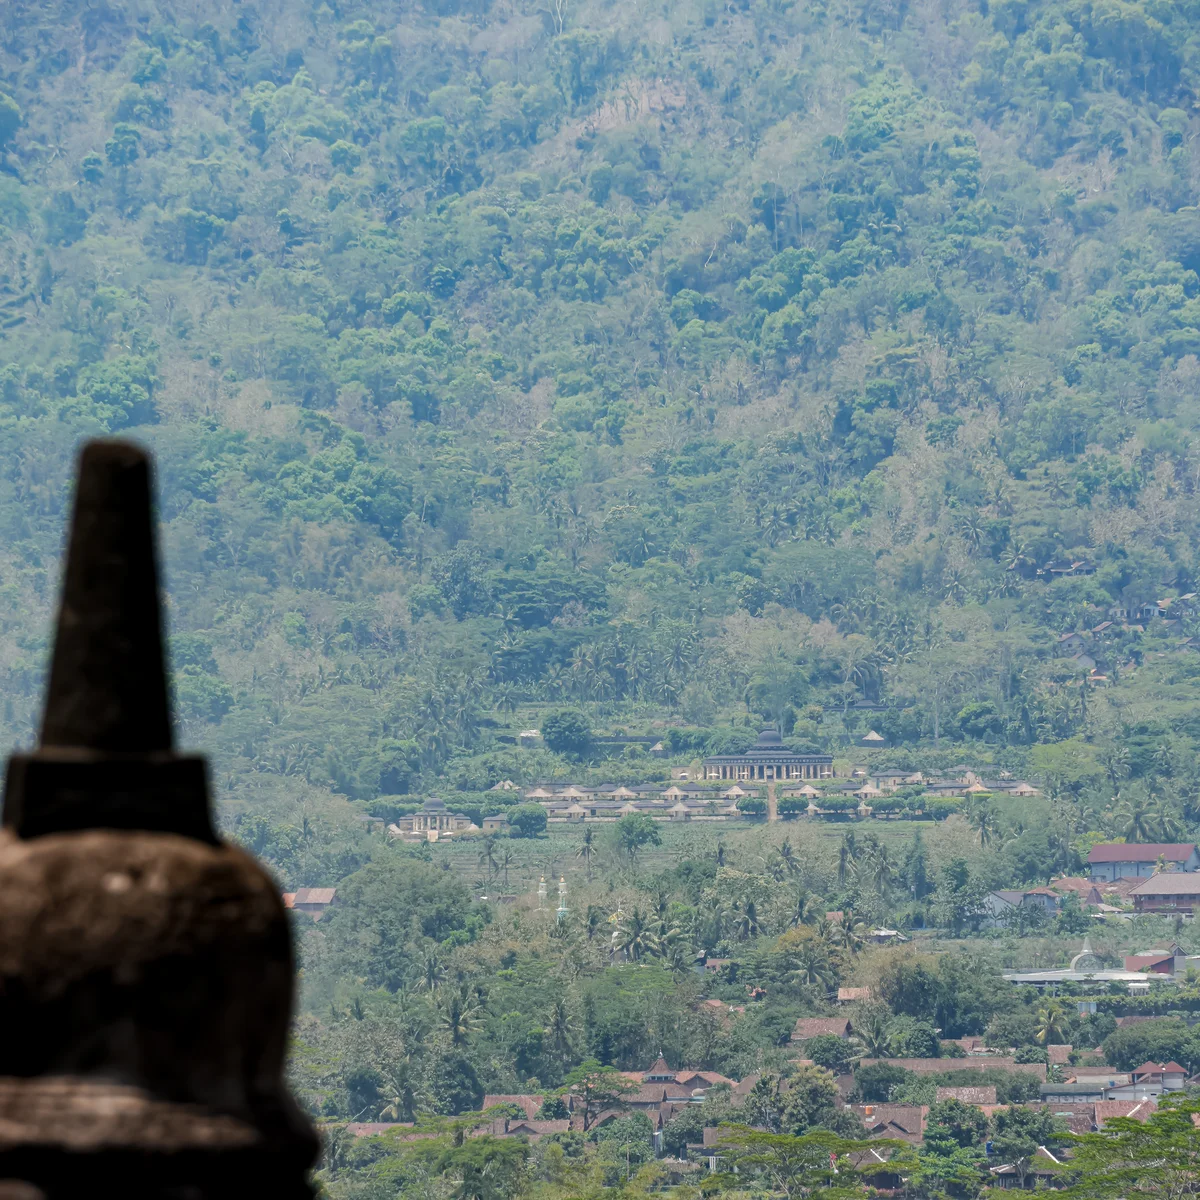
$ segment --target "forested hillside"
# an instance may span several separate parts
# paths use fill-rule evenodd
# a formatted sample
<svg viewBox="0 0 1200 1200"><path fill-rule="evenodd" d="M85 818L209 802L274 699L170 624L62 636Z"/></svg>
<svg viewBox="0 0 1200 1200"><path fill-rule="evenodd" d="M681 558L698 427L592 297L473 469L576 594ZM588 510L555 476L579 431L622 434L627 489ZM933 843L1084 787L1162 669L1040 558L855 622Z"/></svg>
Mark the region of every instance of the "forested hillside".
<svg viewBox="0 0 1200 1200"><path fill-rule="evenodd" d="M0 46L0 743L29 743L35 734L73 456L82 438L108 432L139 438L156 452L180 743L210 753L223 826L267 861L284 887L326 889L296 920L301 995L291 1070L301 1102L324 1126L323 1193L337 1200L642 1198L693 1172L676 1196L856 1194L854 1145L876 1103L925 1110L887 1188L917 1197L978 1197L1001 1160L1021 1183L1063 1134L1051 1111L1018 1106L1076 1062L1200 1064L1194 972L1076 1010L1000 978L1009 969L1200 950L1192 924L1133 913L1126 893L1075 880L999 902L989 892L1076 872L1095 841L1196 839L1200 815L1200 305L1200 0L346 0L2 0ZM436 792L475 820L518 804L517 784L654 782L710 753L743 751L770 722L790 749L868 766L1029 778L1039 790L923 802L917 785L861 823L847 795L829 819L685 826L632 811L609 825L554 826L536 806L488 836L404 847L382 830ZM691 1072L678 1104L624 1105L658 1055ZM729 1122L754 1125L721 1152L742 1174L663 1162ZM1168 1150L1121 1160L1140 1188L1193 1132L1184 1112ZM999 1053L964 1068L948 1061L982 1045ZM971 1086L970 1104L938 1097L941 1084ZM502 1138L522 1114L542 1130Z"/></svg>
<svg viewBox="0 0 1200 1200"><path fill-rule="evenodd" d="M306 797L328 815L336 802L561 776L566 759L514 749L510 734L561 706L581 706L593 728L638 733L680 726L672 747L685 758L779 720L793 744L839 751L875 725L898 747L935 746L1066 786L1186 774L1200 726L1187 600L1178 625L1136 614L1198 588L1200 309L1195 4L1098 0L594 3L356 3L9 0L0 16L0 313L3 740L31 738L74 446L104 430L143 438L158 453L177 688L185 741L214 750L230 812ZM1113 618L1093 671L1054 652L1059 635ZM1095 573L1053 576L1059 561Z"/></svg>

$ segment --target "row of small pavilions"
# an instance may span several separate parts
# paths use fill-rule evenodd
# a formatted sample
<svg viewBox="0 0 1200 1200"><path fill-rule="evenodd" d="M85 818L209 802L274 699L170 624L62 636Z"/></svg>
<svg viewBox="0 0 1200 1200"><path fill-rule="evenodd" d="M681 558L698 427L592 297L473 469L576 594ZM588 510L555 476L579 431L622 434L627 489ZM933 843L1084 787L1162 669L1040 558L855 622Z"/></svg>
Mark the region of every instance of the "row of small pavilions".
<svg viewBox="0 0 1200 1200"><path fill-rule="evenodd" d="M816 787L808 783L797 787L784 784L777 789L779 797L804 797L816 802L825 797L853 797L867 802L893 794L908 785L921 785L928 796L962 796L1000 794L1032 797L1040 792L1027 782L1008 779L984 780L969 771L966 778L952 779L926 777L921 772L884 772L865 780L851 780L839 786ZM589 787L570 784L563 787L537 786L523 793L524 800L548 804L577 802L588 803L604 801L624 802L676 803L689 801L707 803L718 799L736 803L739 799L762 795L762 789L735 784L720 791L700 785L688 785L678 782L664 789L658 784L632 786L605 784Z"/></svg>

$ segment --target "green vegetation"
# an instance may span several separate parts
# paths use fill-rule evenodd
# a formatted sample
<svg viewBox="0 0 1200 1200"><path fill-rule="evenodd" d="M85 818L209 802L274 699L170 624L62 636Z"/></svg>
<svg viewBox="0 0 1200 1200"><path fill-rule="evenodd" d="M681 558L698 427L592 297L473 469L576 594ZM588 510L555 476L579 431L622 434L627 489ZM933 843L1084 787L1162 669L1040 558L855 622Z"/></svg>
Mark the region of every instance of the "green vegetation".
<svg viewBox="0 0 1200 1200"><path fill-rule="evenodd" d="M1103 959L1192 933L1156 919L1102 925L1071 901L1054 918L1028 907L984 930L986 892L1077 872L1092 844L1200 836L1200 524L1200 225L1196 117L1200 9L1153 0L966 0L936 9L897 0L494 4L486 0L188 7L169 0L91 11L52 0L11 0L0 40L0 484L0 729L10 744L33 739L73 449L86 435L129 434L156 451L180 742L210 751L222 825L293 889L336 886L337 902L315 925L297 916L303 980L292 1074L306 1105L328 1128L322 1182L334 1200L605 1196L700 1188L660 1160L717 1133L722 1163L703 1187L743 1195L849 1195L896 1181L859 1177L861 1124L837 1099L835 1071L863 1101L932 1104L928 1144L888 1153L911 1195L974 1197L987 1181L986 1139L1025 1182L1034 1152L1062 1132L1033 1108L981 1119L936 1098L936 1085L995 1085L1002 1102L1031 1100L1038 1075L964 1065L951 1038L979 1035L1036 1067L1052 1045L1099 1048L1117 1067L1150 1056L1198 1066L1196 986L1101 998L1095 1015L1002 984L1000 969L1069 959L1087 931ZM544 782L663 782L707 754L743 752L770 722L791 750L928 775L965 764L1037 783L1039 796L938 797L917 784L879 798L863 823L853 798L825 793L811 822L805 800L742 798L736 823L679 829L630 813L603 830L555 827L517 788ZM656 1130L618 1082L664 1053L670 1063L757 1081L736 1096L719 1083ZM436 791L454 813L506 819L489 837L405 848L383 832ZM538 1095L547 1121L583 1098L589 1120L526 1144L475 1115L487 1095ZM788 1043L798 1017L851 1014L855 1035ZM538 876L566 880L566 918L529 896ZM360 1122L415 1123L420 1135L353 1136ZM887 1061L933 1055L947 1070L918 1074ZM836 1007L839 984L871 988L870 999ZM873 945L879 927L903 931L916 945ZM1149 1157L1175 1114L1127 1153ZM1162 1019L1117 1030L1113 1017L1134 1011ZM1108 1149L1078 1155L1085 1182Z"/></svg>
<svg viewBox="0 0 1200 1200"><path fill-rule="evenodd" d="M661 13L586 3L517 12L488 5L296 11L283 22L254 2L211 22L156 0L138 21L115 17L86 31L56 3L13 8L13 47L0 69L4 473L0 513L11 614L3 629L4 730L11 741L30 737L71 448L85 433L131 432L158 452L183 734L216 752L228 822L246 815L350 821L345 804L450 787L466 793L588 770L651 779L663 768L608 734L657 730L676 762L744 744L761 721L778 722L792 747L842 752L871 727L935 768L971 754L1071 797L1149 805L1161 827L1194 821L1197 658L1180 644L1196 621L1190 599L1142 614L1197 587L1194 506L1199 237L1191 195L1194 13L1185 6L964 5L935 19L907 7L675 4ZM1060 633L1102 624L1112 627L1058 654ZM543 748L517 748L524 727L543 728ZM80 35L89 69L72 75Z"/></svg>

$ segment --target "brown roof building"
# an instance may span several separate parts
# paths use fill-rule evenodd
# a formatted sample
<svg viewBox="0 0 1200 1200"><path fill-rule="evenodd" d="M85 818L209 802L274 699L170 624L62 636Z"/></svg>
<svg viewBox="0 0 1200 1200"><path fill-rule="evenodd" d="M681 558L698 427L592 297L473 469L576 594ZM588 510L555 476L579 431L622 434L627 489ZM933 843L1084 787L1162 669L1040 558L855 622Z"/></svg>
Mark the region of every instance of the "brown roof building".
<svg viewBox="0 0 1200 1200"><path fill-rule="evenodd" d="M893 1059L865 1058L859 1062L860 1067L882 1064L897 1067L920 1074L926 1074L995 1068L1009 1071L1035 1074L1045 1079L1046 1065L1038 1063L1016 1063L1014 1057L997 1055L975 1055L967 1059L955 1058L897 1058Z"/></svg>
<svg viewBox="0 0 1200 1200"><path fill-rule="evenodd" d="M1130 843L1101 843L1092 847L1087 860L1092 881L1111 881L1126 877L1148 877L1154 873L1160 860L1181 871L1194 872L1200 869L1200 854L1194 844Z"/></svg>
<svg viewBox="0 0 1200 1200"><path fill-rule="evenodd" d="M283 893L283 901L286 908L309 915L315 920L319 920L326 910L336 901L336 888L300 888L295 893Z"/></svg>
<svg viewBox="0 0 1200 1200"><path fill-rule="evenodd" d="M920 1144L923 1140L928 1112L928 1106L901 1104L882 1104L878 1105L854 1105L853 1110L862 1121L869 1138L896 1138L914 1145Z"/></svg>
<svg viewBox="0 0 1200 1200"><path fill-rule="evenodd" d="M995 1086L969 1086L967 1087L937 1087L936 1092L936 1101L957 1100L965 1104L976 1106L993 1105L997 1104L997 1092Z"/></svg>
<svg viewBox="0 0 1200 1200"><path fill-rule="evenodd" d="M1102 896L1095 881L1081 877L1065 877L1051 881L1049 885L1050 889L1059 894L1073 893L1077 895L1081 904L1086 907L1093 907L1102 903Z"/></svg>
<svg viewBox="0 0 1200 1200"><path fill-rule="evenodd" d="M821 1035L832 1035L842 1038L849 1038L852 1031L851 1021L844 1017L809 1017L797 1019L789 1041L796 1044Z"/></svg>
<svg viewBox="0 0 1200 1200"><path fill-rule="evenodd" d="M868 987L839 987L837 995L838 1004L865 1001L871 1000L872 990Z"/></svg>
<svg viewBox="0 0 1200 1200"><path fill-rule="evenodd" d="M500 1105L512 1105L522 1110L528 1119L535 1119L543 1104L543 1096L530 1094L486 1094L483 1099L482 1107L484 1111Z"/></svg>
<svg viewBox="0 0 1200 1200"><path fill-rule="evenodd" d="M1191 914L1200 902L1200 872L1163 872L1155 875L1136 886L1130 893L1136 912L1147 912Z"/></svg>

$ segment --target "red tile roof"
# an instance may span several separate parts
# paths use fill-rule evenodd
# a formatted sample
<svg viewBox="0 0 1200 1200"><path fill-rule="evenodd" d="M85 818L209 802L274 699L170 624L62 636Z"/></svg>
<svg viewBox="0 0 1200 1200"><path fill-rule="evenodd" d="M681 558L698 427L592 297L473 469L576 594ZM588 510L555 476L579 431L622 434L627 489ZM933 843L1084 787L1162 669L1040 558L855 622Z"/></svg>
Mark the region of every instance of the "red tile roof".
<svg viewBox="0 0 1200 1200"><path fill-rule="evenodd" d="M1095 1128L1095 1120L1094 1103L1079 1104L1054 1102L1043 1106L1055 1117L1064 1120L1071 1133L1076 1134L1083 1134L1093 1132Z"/></svg>
<svg viewBox="0 0 1200 1200"><path fill-rule="evenodd" d="M876 1105L855 1105L853 1110L861 1119L869 1137L880 1137L897 1138L913 1144L920 1143L923 1139L928 1111L928 1106L901 1104L880 1104Z"/></svg>
<svg viewBox="0 0 1200 1200"><path fill-rule="evenodd" d="M716 1072L684 1070L677 1074L676 1081L679 1085L695 1088L701 1083L711 1086L719 1084L726 1084L732 1087L735 1081Z"/></svg>
<svg viewBox="0 0 1200 1200"><path fill-rule="evenodd" d="M642 1084L636 1092L628 1094L625 1098L625 1102L631 1105L639 1105L651 1107L657 1107L669 1101L689 1101L691 1097L691 1090L674 1082L651 1082Z"/></svg>
<svg viewBox="0 0 1200 1200"><path fill-rule="evenodd" d="M940 1102L945 1100L954 1099L966 1104L978 1106L987 1105L995 1105L997 1101L996 1086L955 1087L940 1087L936 1088L936 1100Z"/></svg>
<svg viewBox="0 0 1200 1200"><path fill-rule="evenodd" d="M1018 1064L1012 1056L992 1055L978 1055L962 1058L889 1059L863 1058L858 1065L864 1067L879 1064L884 1064L923 1074L985 1069L991 1067L1017 1072L1033 1073L1045 1077L1046 1065L1038 1063Z"/></svg>
<svg viewBox="0 0 1200 1200"><path fill-rule="evenodd" d="M482 1107L485 1111L490 1108L504 1104L516 1106L522 1110L527 1118L531 1119L535 1118L543 1103L542 1095L524 1094L486 1094L483 1099Z"/></svg>
<svg viewBox="0 0 1200 1200"><path fill-rule="evenodd" d="M1103 1101L1094 1103L1096 1125L1102 1129L1105 1120L1120 1117L1127 1117L1145 1122L1157 1107L1156 1099L1152 1099L1137 1101Z"/></svg>
<svg viewBox="0 0 1200 1200"><path fill-rule="evenodd" d="M1134 972L1153 967L1166 963L1174 963L1173 955L1165 954L1153 954L1151 955L1140 955L1126 956L1124 960L1126 971Z"/></svg>
<svg viewBox="0 0 1200 1200"><path fill-rule="evenodd" d="M347 1123L346 1129L354 1137L376 1136L398 1130L408 1131L401 1137L402 1141L411 1141L436 1137L437 1133L427 1132L413 1132L413 1123L365 1122Z"/></svg>
<svg viewBox="0 0 1200 1200"><path fill-rule="evenodd" d="M1102 843L1092 847L1087 860L1090 864L1133 862L1155 862L1160 856L1169 862L1182 862L1187 860L1196 849L1195 844L1119 843Z"/></svg>
<svg viewBox="0 0 1200 1200"><path fill-rule="evenodd" d="M548 1134L567 1132L570 1128L571 1123L569 1119L551 1119L543 1120L517 1119L508 1122L507 1128L503 1130L503 1134L509 1136L518 1136L523 1134L535 1139Z"/></svg>
<svg viewBox="0 0 1200 1200"><path fill-rule="evenodd" d="M327 905L333 903L336 895L336 888L299 888L294 894L294 905L309 904L318 904Z"/></svg>

